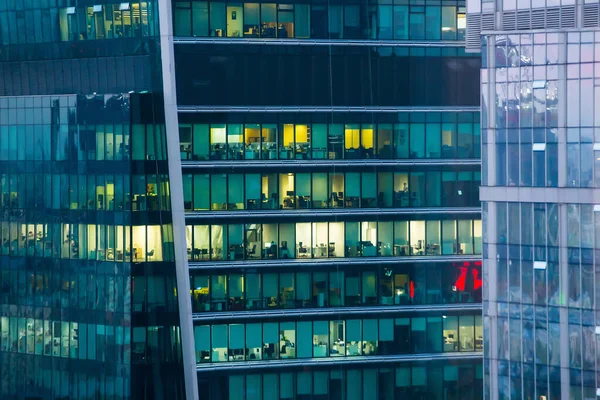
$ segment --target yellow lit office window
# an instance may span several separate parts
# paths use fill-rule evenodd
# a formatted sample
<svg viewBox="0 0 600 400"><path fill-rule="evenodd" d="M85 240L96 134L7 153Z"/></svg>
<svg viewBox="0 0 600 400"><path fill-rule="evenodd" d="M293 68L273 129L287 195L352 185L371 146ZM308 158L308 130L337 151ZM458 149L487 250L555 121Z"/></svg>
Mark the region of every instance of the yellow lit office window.
<svg viewBox="0 0 600 400"><path fill-rule="evenodd" d="M348 149L355 148L359 148L360 144L360 128L356 125L345 125L345 148Z"/></svg>

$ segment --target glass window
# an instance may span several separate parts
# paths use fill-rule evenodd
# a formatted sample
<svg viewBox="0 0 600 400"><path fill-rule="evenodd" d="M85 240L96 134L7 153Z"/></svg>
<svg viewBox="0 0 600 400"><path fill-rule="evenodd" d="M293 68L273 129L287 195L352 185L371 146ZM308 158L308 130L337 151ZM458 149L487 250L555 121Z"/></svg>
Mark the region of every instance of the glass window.
<svg viewBox="0 0 600 400"><path fill-rule="evenodd" d="M329 277L330 286L329 287L329 298L331 306L343 306L345 298L345 287L344 272L340 271L338 272L330 272Z"/></svg>
<svg viewBox="0 0 600 400"><path fill-rule="evenodd" d="M261 282L260 275L255 273L248 273L245 280L246 286L245 285L246 303L247 309L262 309L266 308L266 304L261 296ZM260 340L260 334L256 337Z"/></svg>
<svg viewBox="0 0 600 400"><path fill-rule="evenodd" d="M295 38L310 38L310 5L306 4L295 4Z"/></svg>
<svg viewBox="0 0 600 400"><path fill-rule="evenodd" d="M361 136L360 125L356 124L357 125L351 124L353 125L345 125L344 134L345 158L350 159L356 159L363 158L362 150L361 145Z"/></svg>
<svg viewBox="0 0 600 400"><path fill-rule="evenodd" d="M473 244L472 221L470 220L458 220L458 236L460 245L459 254L473 254Z"/></svg>
<svg viewBox="0 0 600 400"><path fill-rule="evenodd" d="M311 131L312 153L312 159L328 159L327 148L327 142L328 138L327 133L327 124L313 124ZM297 8L300 5L296 5Z"/></svg>
<svg viewBox="0 0 600 400"><path fill-rule="evenodd" d="M226 196L227 188L227 174L213 174L211 177L211 192L211 210L227 210L227 194Z"/></svg>
<svg viewBox="0 0 600 400"><path fill-rule="evenodd" d="M394 207L408 207L410 204L410 195L408 183L408 173L394 173Z"/></svg>
<svg viewBox="0 0 600 400"><path fill-rule="evenodd" d="M343 144L344 140L344 125L340 124L333 124L329 126L328 141L328 159L341 159L344 146Z"/></svg>
<svg viewBox="0 0 600 400"><path fill-rule="evenodd" d="M409 39L409 19L408 6L394 6L393 9L393 33L394 39ZM379 9L381 13L391 11L391 7L385 6L380 6ZM392 38L385 36L385 37L380 34L379 38L381 39ZM391 15L390 17L390 26L391 24ZM382 22L380 18L380 24ZM381 25L380 29L383 27Z"/></svg>
<svg viewBox="0 0 600 400"><path fill-rule="evenodd" d="M338 356L342 356L346 354L346 345L345 332L346 334L345 325L345 321L330 321L329 334L330 338L329 339L329 355L333 357Z"/></svg>
<svg viewBox="0 0 600 400"><path fill-rule="evenodd" d="M327 357L329 354L328 348L329 344L329 323L326 321L315 321L313 324L313 357L317 358L322 357Z"/></svg>
<svg viewBox="0 0 600 400"><path fill-rule="evenodd" d="M329 20L328 18L329 26L329 38L334 39L338 39L343 38L343 32L342 28L343 24L343 7L339 5L329 5Z"/></svg>
<svg viewBox="0 0 600 400"><path fill-rule="evenodd" d="M425 154L425 125L420 123L413 123L410 127L410 158L424 158Z"/></svg>
<svg viewBox="0 0 600 400"><path fill-rule="evenodd" d="M414 172L410 174L410 182L409 186L410 190L410 203L411 207L421 207L424 205L425 197L425 190L426 186L425 173L423 172Z"/></svg>
<svg viewBox="0 0 600 400"><path fill-rule="evenodd" d="M427 6L425 15L426 25L425 24L426 30L426 39L430 39L439 40L441 35L441 7L436 5L437 6Z"/></svg>
<svg viewBox="0 0 600 400"><path fill-rule="evenodd" d="M211 151L210 158L213 160L223 160L227 158L227 154L226 131L225 125L217 125L213 124L210 128L210 137ZM211 3L211 10L212 8L212 4L223 4L221 3Z"/></svg>
<svg viewBox="0 0 600 400"><path fill-rule="evenodd" d="M393 158L393 130L391 124L378 124L377 129L377 154L378 158L385 159L389 159Z"/></svg>
<svg viewBox="0 0 600 400"><path fill-rule="evenodd" d="M427 317L427 339L428 351L434 353L442 352L443 345L443 341L442 339L443 335L442 322L442 317Z"/></svg>
<svg viewBox="0 0 600 400"><path fill-rule="evenodd" d="M209 35L209 9L208 2L203 2L195 1L191 3L192 5L192 32L193 36L204 37Z"/></svg>
<svg viewBox="0 0 600 400"><path fill-rule="evenodd" d="M227 209L229 210L244 209L244 205L245 203L243 197L244 189L244 176L241 174L228 174L228 192Z"/></svg>
<svg viewBox="0 0 600 400"><path fill-rule="evenodd" d="M225 37L226 25L225 19L226 17L225 7L225 3L217 2L210 2L210 36L219 37Z"/></svg>
<svg viewBox="0 0 600 400"><path fill-rule="evenodd" d="M228 332L227 325L212 325L212 351L211 362L223 362L228 360L228 347Z"/></svg>
<svg viewBox="0 0 600 400"><path fill-rule="evenodd" d="M244 129L245 147L245 159L250 160L260 159L261 149L261 130L259 124L246 124ZM258 8L258 4L254 4L257 8ZM245 30L244 35L248 34ZM247 2L244 7L248 6ZM258 24L254 25L258 27Z"/></svg>
<svg viewBox="0 0 600 400"><path fill-rule="evenodd" d="M268 308L277 307L279 306L279 296L278 275L273 273L263 274L263 297L267 303L266 305Z"/></svg>
<svg viewBox="0 0 600 400"><path fill-rule="evenodd" d="M426 249L426 255L437 255L441 254L441 238L440 221L426 221L426 230L427 228L426 236L427 240Z"/></svg>
<svg viewBox="0 0 600 400"><path fill-rule="evenodd" d="M328 180L328 173L312 173L312 208L327 208L329 199ZM336 205L337 207L337 200Z"/></svg>
<svg viewBox="0 0 600 400"><path fill-rule="evenodd" d="M457 17L456 19L457 12L457 8L454 6L442 6L441 9L441 38L444 40L451 40L456 39L457 35Z"/></svg>
<svg viewBox="0 0 600 400"><path fill-rule="evenodd" d="M410 221L410 235L411 255L423 255L425 251L425 221Z"/></svg>
<svg viewBox="0 0 600 400"><path fill-rule="evenodd" d="M296 358L296 328L294 322L284 322L280 323L279 332L280 358Z"/></svg>
<svg viewBox="0 0 600 400"><path fill-rule="evenodd" d="M394 192L393 187L393 182L392 173L386 172L380 172L377 176L377 186L378 190L377 201L377 207L393 207Z"/></svg>
<svg viewBox="0 0 600 400"><path fill-rule="evenodd" d="M437 171L428 171L426 174L427 189L426 194L426 206L440 206L442 193L441 192L441 172Z"/></svg>
<svg viewBox="0 0 600 400"><path fill-rule="evenodd" d="M426 317L416 317L411 319L411 329L412 349L411 351L415 353L426 352L427 350L426 322Z"/></svg>
<svg viewBox="0 0 600 400"><path fill-rule="evenodd" d="M246 174L244 178L245 182L245 203L246 209L250 210L257 209L261 208L262 203L261 188L261 174ZM239 187L235 189L239 192Z"/></svg>
<svg viewBox="0 0 600 400"><path fill-rule="evenodd" d="M254 38L259 37L259 28L260 24L259 13L259 3L243 3L244 11L243 19L244 23L243 26L243 33L244 37L250 37Z"/></svg>
<svg viewBox="0 0 600 400"><path fill-rule="evenodd" d="M378 195L377 194L377 180L376 173L372 172L368 173L361 173L361 198L360 203L362 208L371 207L376 207Z"/></svg>
<svg viewBox="0 0 600 400"><path fill-rule="evenodd" d="M312 234L311 223L296 223L296 230L297 250L298 258L312 258Z"/></svg>
<svg viewBox="0 0 600 400"><path fill-rule="evenodd" d="M296 258L296 248L295 229L294 224L279 224L280 247L279 250L280 254L280 258Z"/></svg>
<svg viewBox="0 0 600 400"><path fill-rule="evenodd" d="M264 351L263 355L263 359L279 359L280 343L280 335L278 323L263 323L263 347Z"/></svg>
<svg viewBox="0 0 600 400"><path fill-rule="evenodd" d="M263 124L261 133L262 145L262 159L278 159L277 144L277 134L278 130L277 125L269 124Z"/></svg>
<svg viewBox="0 0 600 400"><path fill-rule="evenodd" d="M344 187L344 173L329 173L329 186L330 202L330 206L334 208L344 207L346 201Z"/></svg>
<svg viewBox="0 0 600 400"><path fill-rule="evenodd" d="M474 351L475 347L474 326L474 316L459 316L459 325L460 351Z"/></svg>
<svg viewBox="0 0 600 400"><path fill-rule="evenodd" d="M295 296L294 273L285 273L279 275L279 293L278 297L280 300L280 307L285 308L295 308Z"/></svg>
<svg viewBox="0 0 600 400"><path fill-rule="evenodd" d="M360 12L361 11L358 5L345 4L344 9L344 37L350 39L355 39L360 38L364 34L361 30L360 21L361 17Z"/></svg>
<svg viewBox="0 0 600 400"><path fill-rule="evenodd" d="M444 341L443 350L445 352L451 352L458 351L459 347L458 326L458 317L454 316L443 316L443 337Z"/></svg>
<svg viewBox="0 0 600 400"><path fill-rule="evenodd" d="M458 158L467 158L472 157L473 141L473 124L469 123L458 123Z"/></svg>
<svg viewBox="0 0 600 400"><path fill-rule="evenodd" d="M328 257L344 257L344 245L345 241L344 222L330 222L328 225L329 229L328 242Z"/></svg>

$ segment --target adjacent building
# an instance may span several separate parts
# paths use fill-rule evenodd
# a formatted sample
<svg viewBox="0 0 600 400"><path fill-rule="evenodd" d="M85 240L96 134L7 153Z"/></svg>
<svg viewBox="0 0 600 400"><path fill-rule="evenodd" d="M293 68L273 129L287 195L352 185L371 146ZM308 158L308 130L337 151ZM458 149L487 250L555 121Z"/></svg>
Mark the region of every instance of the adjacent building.
<svg viewBox="0 0 600 400"><path fill-rule="evenodd" d="M483 301L485 348L484 353L485 399L590 399L598 396L597 365L598 327L596 273L599 217L598 194L600 148L598 130L600 114L599 59L598 2L550 1L467 2L467 46L470 51L481 52L483 66L481 75L482 109L482 175L484 284Z"/></svg>
<svg viewBox="0 0 600 400"><path fill-rule="evenodd" d="M177 135L169 135L165 125L166 116L161 59L168 59L168 54L161 54L160 28L170 25L158 20L166 5L155 1L0 1L0 228L2 244L0 252L0 399L197 399L194 371L184 366L191 353L183 350L182 339L192 343L189 296L177 296L178 291L188 292L184 257L177 256L177 225L184 231L184 218L178 216L181 168L177 151ZM176 143L166 145L173 136Z"/></svg>
<svg viewBox="0 0 600 400"><path fill-rule="evenodd" d="M483 351L480 184L479 56L465 53L465 4L455 0L431 1L230 3L219 1L30 0L0 2L0 288L0 399L403 399L480 399L483 391Z"/></svg>

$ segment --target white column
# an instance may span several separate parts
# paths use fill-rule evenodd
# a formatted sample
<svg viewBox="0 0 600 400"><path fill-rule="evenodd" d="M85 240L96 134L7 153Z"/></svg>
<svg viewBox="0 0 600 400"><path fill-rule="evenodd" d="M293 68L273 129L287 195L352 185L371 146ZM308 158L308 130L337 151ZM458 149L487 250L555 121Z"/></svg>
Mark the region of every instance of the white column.
<svg viewBox="0 0 600 400"><path fill-rule="evenodd" d="M186 244L184 203L183 196L182 169L179 148L180 150L175 78L172 18L172 5L170 0L159 0L160 46L161 52L165 115L165 122L171 202L172 217L178 300L186 398L188 400L199 400L198 390L191 304Z"/></svg>

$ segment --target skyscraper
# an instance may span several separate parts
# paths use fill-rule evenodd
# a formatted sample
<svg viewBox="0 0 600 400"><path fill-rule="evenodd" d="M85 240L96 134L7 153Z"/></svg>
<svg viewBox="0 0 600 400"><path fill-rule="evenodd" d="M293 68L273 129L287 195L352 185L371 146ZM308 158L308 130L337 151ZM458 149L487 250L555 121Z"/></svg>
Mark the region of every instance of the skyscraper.
<svg viewBox="0 0 600 400"><path fill-rule="evenodd" d="M598 245L598 212L596 188L600 178L597 129L600 119L598 76L599 47L598 20L598 2L534 1L475 2L467 4L468 49L481 52L483 63L481 79L482 91L482 175L484 283L483 302L485 341L484 359L485 379L485 399L544 399L551 398L588 399L597 397L596 361L597 357L597 275L594 271Z"/></svg>
<svg viewBox="0 0 600 400"><path fill-rule="evenodd" d="M0 2L0 232L0 399L372 399L480 399L483 387L481 298L482 288L481 256L479 84L480 57L464 53L465 4L457 1L227 3L220 1L184 1L33 0Z"/></svg>

